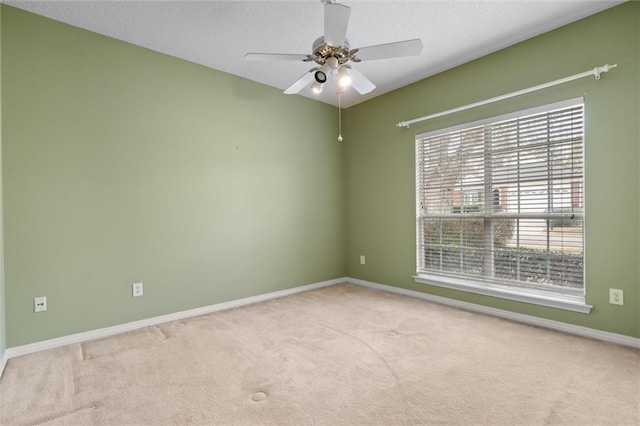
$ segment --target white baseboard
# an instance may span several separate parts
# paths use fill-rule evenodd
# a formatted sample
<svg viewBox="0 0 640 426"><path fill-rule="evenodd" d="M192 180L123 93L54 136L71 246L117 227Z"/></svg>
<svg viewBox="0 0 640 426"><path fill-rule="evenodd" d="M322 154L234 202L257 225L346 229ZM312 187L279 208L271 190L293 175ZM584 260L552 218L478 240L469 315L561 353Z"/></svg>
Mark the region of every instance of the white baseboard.
<svg viewBox="0 0 640 426"><path fill-rule="evenodd" d="M523 314L452 299L420 292L378 283L347 277L346 282L388 292L417 298L461 309L490 315L518 322L594 339L635 348L640 348L640 338L633 337L589 328Z"/></svg>
<svg viewBox="0 0 640 426"><path fill-rule="evenodd" d="M6 349L5 351L0 358L0 379L1 379L8 360L8 355Z"/></svg>
<svg viewBox="0 0 640 426"><path fill-rule="evenodd" d="M147 327L207 314L218 311L235 308L282 297L346 282L346 277L301 286L225 302L193 309L136 321L118 325L89 331L14 347L8 348L2 358L4 363L0 364L3 368L8 359L36 352L72 344L80 343L110 336Z"/></svg>

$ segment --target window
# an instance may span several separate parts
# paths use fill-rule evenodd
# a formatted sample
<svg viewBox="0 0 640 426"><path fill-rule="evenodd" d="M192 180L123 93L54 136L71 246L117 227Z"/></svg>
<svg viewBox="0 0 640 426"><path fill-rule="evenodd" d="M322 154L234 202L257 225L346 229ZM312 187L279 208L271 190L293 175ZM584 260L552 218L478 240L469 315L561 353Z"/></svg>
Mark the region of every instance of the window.
<svg viewBox="0 0 640 426"><path fill-rule="evenodd" d="M584 220L583 197L584 163L583 158L584 106L581 98L416 136L417 220L417 281L546 305L588 312L584 299Z"/></svg>

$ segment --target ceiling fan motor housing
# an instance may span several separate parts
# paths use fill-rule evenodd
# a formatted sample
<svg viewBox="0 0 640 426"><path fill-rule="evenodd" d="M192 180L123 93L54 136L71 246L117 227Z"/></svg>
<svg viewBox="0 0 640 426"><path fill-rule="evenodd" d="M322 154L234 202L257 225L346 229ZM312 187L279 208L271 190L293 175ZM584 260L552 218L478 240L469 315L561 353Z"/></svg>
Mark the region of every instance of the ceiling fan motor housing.
<svg viewBox="0 0 640 426"><path fill-rule="evenodd" d="M333 46L325 42L324 35L314 41L312 48L313 55L312 59L320 65L324 65L327 61L328 58L333 57L338 61L338 65L341 65L351 60L357 61L354 56L357 50L350 51L349 41L345 39L343 46Z"/></svg>

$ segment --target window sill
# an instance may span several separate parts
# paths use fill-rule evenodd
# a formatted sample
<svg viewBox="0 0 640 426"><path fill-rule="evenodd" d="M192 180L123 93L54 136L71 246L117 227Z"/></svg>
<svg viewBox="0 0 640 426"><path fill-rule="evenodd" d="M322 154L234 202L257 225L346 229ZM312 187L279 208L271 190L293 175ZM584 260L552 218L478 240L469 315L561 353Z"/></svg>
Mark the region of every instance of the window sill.
<svg viewBox="0 0 640 426"><path fill-rule="evenodd" d="M422 274L413 277L415 282L478 294L544 306L572 311L586 314L590 313L593 306L585 303L583 296L571 295L542 290L510 287L505 285L486 283L478 283L466 280L436 275Z"/></svg>

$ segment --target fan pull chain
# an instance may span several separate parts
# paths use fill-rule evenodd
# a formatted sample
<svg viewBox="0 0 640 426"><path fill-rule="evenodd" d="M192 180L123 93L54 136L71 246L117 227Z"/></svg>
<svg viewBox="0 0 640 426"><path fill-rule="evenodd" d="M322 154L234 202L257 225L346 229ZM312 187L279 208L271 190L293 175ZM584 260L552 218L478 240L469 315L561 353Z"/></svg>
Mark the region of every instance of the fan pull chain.
<svg viewBox="0 0 640 426"><path fill-rule="evenodd" d="M338 142L342 142L343 140L343 138L341 134L341 94L342 93L338 92L338 107L339 128L339 132L338 139L337 137Z"/></svg>

